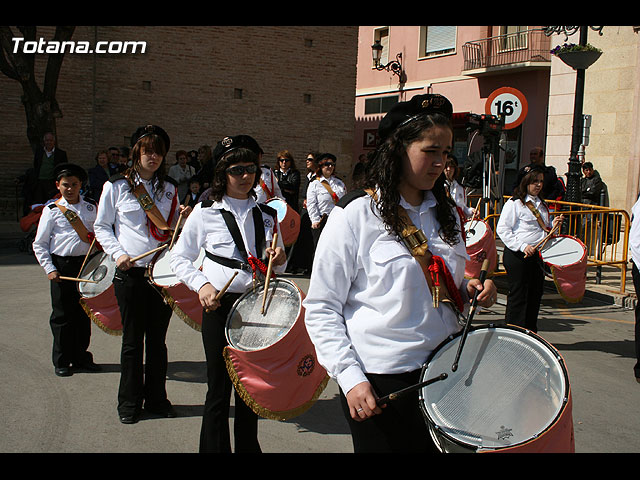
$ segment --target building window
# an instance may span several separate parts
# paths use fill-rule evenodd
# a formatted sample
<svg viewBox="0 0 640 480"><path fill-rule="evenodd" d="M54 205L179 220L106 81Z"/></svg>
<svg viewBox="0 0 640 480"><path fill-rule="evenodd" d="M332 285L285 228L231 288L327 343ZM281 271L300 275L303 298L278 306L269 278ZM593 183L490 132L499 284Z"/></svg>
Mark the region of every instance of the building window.
<svg viewBox="0 0 640 480"><path fill-rule="evenodd" d="M365 99L365 114L380 114L388 112L394 105L398 103L399 99L398 94L393 96L380 97Z"/></svg>
<svg viewBox="0 0 640 480"><path fill-rule="evenodd" d="M380 64L385 66L388 62L389 54L389 27L381 27L381 28L374 30L374 42L378 40L383 48L380 57Z"/></svg>
<svg viewBox="0 0 640 480"><path fill-rule="evenodd" d="M426 57L454 53L456 48L456 44L457 26L422 26L420 30L420 49L422 57Z"/></svg>
<svg viewBox="0 0 640 480"><path fill-rule="evenodd" d="M234 99L242 99L243 97L243 90L240 88L234 88Z"/></svg>
<svg viewBox="0 0 640 480"><path fill-rule="evenodd" d="M303 102L306 104L311 104L311 95L309 94L304 94L303 97Z"/></svg>
<svg viewBox="0 0 640 480"><path fill-rule="evenodd" d="M523 49L527 48L527 26L500 26L500 47L501 51Z"/></svg>

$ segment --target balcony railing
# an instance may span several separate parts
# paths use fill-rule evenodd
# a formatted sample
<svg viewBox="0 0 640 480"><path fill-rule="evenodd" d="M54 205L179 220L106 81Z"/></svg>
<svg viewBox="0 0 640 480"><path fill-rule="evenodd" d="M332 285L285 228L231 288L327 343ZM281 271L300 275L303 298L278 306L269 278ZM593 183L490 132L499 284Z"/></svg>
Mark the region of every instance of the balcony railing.
<svg viewBox="0 0 640 480"><path fill-rule="evenodd" d="M464 70L486 69L494 67L503 67L529 63L550 62L550 38L545 35L542 29L533 29L525 31L482 39L465 43L462 47L464 59Z"/></svg>

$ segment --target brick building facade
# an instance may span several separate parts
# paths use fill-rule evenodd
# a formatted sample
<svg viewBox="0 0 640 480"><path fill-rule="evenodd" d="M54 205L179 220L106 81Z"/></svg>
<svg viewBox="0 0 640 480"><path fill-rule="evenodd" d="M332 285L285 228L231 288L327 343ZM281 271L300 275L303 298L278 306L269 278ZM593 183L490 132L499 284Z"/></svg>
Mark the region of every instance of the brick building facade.
<svg viewBox="0 0 640 480"><path fill-rule="evenodd" d="M145 53L92 54L66 53L56 95L64 117L57 119L58 146L67 152L70 160L86 167L94 166L96 151L112 146L128 146L129 137L139 125L154 123L166 128L172 142L169 159L173 164L176 150L193 150L204 144L213 145L226 135L247 134L254 136L264 150L266 163L274 166L277 152L283 149L291 150L301 171L307 150L333 152L338 158L338 174L347 179L353 161L352 152L358 35L358 27L294 26L167 26L137 27L83 26L76 29L72 40L88 42L93 48L100 42L144 41L146 45ZM21 102L22 91L19 83L0 74L0 168L6 173L0 178L2 213L12 215L15 211L14 179L32 164L33 156L27 140L24 108ZM40 85L48 55L35 53L36 69ZM50 40L55 27L40 27L37 36Z"/></svg>

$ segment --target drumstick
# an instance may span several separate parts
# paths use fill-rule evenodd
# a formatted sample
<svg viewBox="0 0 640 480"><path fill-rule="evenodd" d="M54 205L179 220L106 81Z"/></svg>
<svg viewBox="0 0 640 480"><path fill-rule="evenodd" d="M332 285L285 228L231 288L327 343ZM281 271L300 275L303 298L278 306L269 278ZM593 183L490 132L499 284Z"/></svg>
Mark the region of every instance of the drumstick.
<svg viewBox="0 0 640 480"><path fill-rule="evenodd" d="M224 295L226 291L230 286L232 282L238 274L239 272L237 271L236 270L231 278L220 291L216 296L215 299L217 301Z"/></svg>
<svg viewBox="0 0 640 480"><path fill-rule="evenodd" d="M472 222L475 218L475 224L474 222L473 227L471 226L470 225L469 229L471 232L475 226L478 222L480 218L479 213L480 204L482 203L483 199L482 197L481 197L478 202L473 216L471 220Z"/></svg>
<svg viewBox="0 0 640 480"><path fill-rule="evenodd" d="M477 298L480 291L476 290L473 297L472 302L469 313L467 317L463 332L456 356L452 365L452 371L456 371L458 367L458 363L461 355L462 349L466 340L471 323L471 321L475 313L477 306ZM489 260L485 259L482 265L481 271L479 275L480 284L483 285L487 275L487 271L489 267Z"/></svg>
<svg viewBox="0 0 640 480"><path fill-rule="evenodd" d="M173 245L176 238L181 221L182 220L183 212L181 212L177 221L175 229L173 233L171 241L168 248L171 249Z"/></svg>
<svg viewBox="0 0 640 480"><path fill-rule="evenodd" d="M557 223L553 228L539 243L534 246L534 249L538 250L537 249L545 244L555 231L558 227L560 224L561 223Z"/></svg>
<svg viewBox="0 0 640 480"><path fill-rule="evenodd" d="M274 255L271 255L269 261L266 275L264 292L263 294L263 298L261 310L261 313L264 314L264 310L266 302L267 292L268 287L270 279L272 268L272 264ZM278 232L274 232L271 247L273 249L275 249L277 240Z"/></svg>
<svg viewBox="0 0 640 480"><path fill-rule="evenodd" d="M168 245L169 244L164 244L160 246L147 252L137 256L130 259L130 262L133 263L136 261L141 259L151 254L161 250L167 247Z"/></svg>
<svg viewBox="0 0 640 480"><path fill-rule="evenodd" d="M96 241L95 235L94 237L89 248L89 249L84 259L79 271L79 275L81 274L84 267L88 259L91 252Z"/></svg>
<svg viewBox="0 0 640 480"><path fill-rule="evenodd" d="M443 373L438 376L428 380L421 382L417 384L400 390L392 393L376 400L377 405L382 406L390 401L395 400L404 394L409 393L423 387L445 379L449 376L445 373Z"/></svg>
<svg viewBox="0 0 640 480"><path fill-rule="evenodd" d="M61 276L57 278L59 278L62 280L72 281L81 282L95 283L99 283L98 281L73 277L71 277Z"/></svg>
<svg viewBox="0 0 640 480"><path fill-rule="evenodd" d="M230 286L232 282L238 274L238 271L235 271L232 277L218 293L214 299L215 301L219 301L226 291ZM205 308L206 312L210 312L210 310Z"/></svg>

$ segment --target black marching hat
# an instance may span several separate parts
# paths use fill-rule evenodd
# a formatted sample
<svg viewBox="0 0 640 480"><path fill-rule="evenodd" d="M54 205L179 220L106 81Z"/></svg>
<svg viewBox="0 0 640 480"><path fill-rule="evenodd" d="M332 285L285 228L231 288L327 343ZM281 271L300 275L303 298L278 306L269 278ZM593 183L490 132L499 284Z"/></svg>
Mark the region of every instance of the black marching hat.
<svg viewBox="0 0 640 480"><path fill-rule="evenodd" d="M323 163L323 161L328 159L337 162L337 160L336 156L330 153L324 153L319 155L316 161L319 164Z"/></svg>
<svg viewBox="0 0 640 480"><path fill-rule="evenodd" d="M88 177L86 170L80 166L72 163L62 163L54 166L54 175L57 182L61 177L72 176L77 177L81 182L85 182Z"/></svg>
<svg viewBox="0 0 640 480"><path fill-rule="evenodd" d="M170 139L168 135L165 130L158 126L154 125L146 125L138 128L134 133L131 138L131 147L133 147L140 139L153 134L160 136L163 140L165 144L166 151L168 152L170 148Z"/></svg>
<svg viewBox="0 0 640 480"><path fill-rule="evenodd" d="M259 155L264 153L255 139L248 135L239 135L235 136L228 136L218 142L212 153L213 158L217 163L223 156L232 151L241 148L245 148L250 150Z"/></svg>
<svg viewBox="0 0 640 480"><path fill-rule="evenodd" d="M424 94L415 96L406 102L400 102L394 105L381 121L378 128L378 134L380 141L384 141L388 136L392 132L397 128L415 119L422 115L438 113L450 119L453 114L453 107L449 100L445 97L439 94Z"/></svg>

